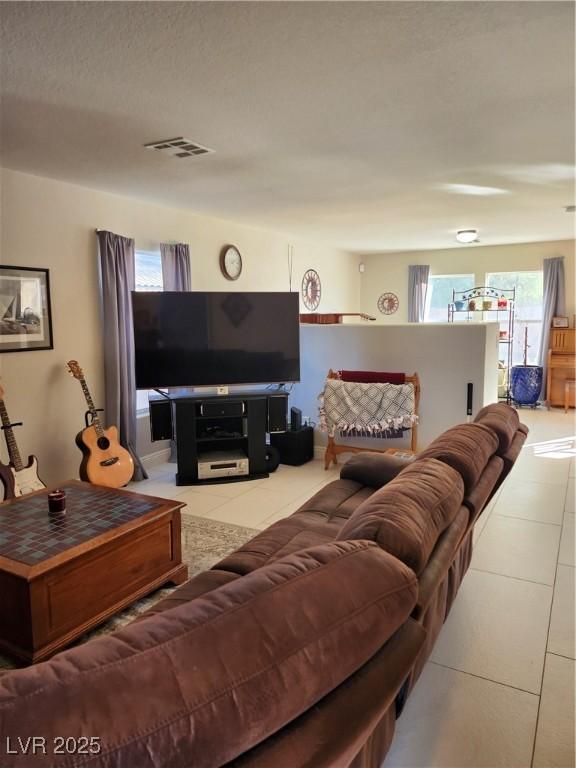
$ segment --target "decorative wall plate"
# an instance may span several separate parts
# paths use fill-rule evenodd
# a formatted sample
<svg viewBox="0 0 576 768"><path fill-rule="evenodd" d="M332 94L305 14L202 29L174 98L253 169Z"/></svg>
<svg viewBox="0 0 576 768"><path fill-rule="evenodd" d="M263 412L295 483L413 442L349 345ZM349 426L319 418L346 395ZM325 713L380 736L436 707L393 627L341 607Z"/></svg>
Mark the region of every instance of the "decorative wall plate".
<svg viewBox="0 0 576 768"><path fill-rule="evenodd" d="M238 279L242 271L242 258L238 249L233 245L227 245L221 250L220 257L220 266L222 273L227 279L232 280Z"/></svg>
<svg viewBox="0 0 576 768"><path fill-rule="evenodd" d="M377 301L377 305L380 312L386 315L392 314L396 312L399 306L399 301L397 295L390 292L388 292L381 295Z"/></svg>
<svg viewBox="0 0 576 768"><path fill-rule="evenodd" d="M306 308L311 311L316 310L319 305L321 298L321 283L319 274L314 269L308 269L304 275L302 282L302 296L303 302Z"/></svg>

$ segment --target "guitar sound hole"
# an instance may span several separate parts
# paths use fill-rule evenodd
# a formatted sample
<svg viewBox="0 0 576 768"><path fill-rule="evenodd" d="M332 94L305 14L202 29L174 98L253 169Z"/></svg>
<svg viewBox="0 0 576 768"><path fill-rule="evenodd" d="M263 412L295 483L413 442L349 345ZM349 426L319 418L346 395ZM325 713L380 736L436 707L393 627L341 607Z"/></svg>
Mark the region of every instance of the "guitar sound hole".
<svg viewBox="0 0 576 768"><path fill-rule="evenodd" d="M97 443L98 447L102 450L106 450L110 447L110 443L109 439L103 436L103 437L98 438Z"/></svg>

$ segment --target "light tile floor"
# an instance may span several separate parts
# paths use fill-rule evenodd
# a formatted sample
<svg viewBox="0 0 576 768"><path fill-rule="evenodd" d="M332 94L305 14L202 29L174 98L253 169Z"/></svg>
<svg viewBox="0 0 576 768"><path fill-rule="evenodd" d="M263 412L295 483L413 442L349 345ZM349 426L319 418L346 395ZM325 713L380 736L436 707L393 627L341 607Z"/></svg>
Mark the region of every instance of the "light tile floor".
<svg viewBox="0 0 576 768"><path fill-rule="evenodd" d="M509 479L482 515L475 528L475 551L471 566L433 652L398 724L393 744L384 768L446 767L455 768L549 768L570 768L574 766L574 681L575 667L574 622L574 487L576 440L574 413L521 410L520 417L531 429L528 441ZM151 479L134 487L136 491L179 498L187 503L186 513L260 529L290 514L322 486L339 476L335 469L325 472L319 460L298 468L283 466L268 479L222 485L175 487L174 465L163 464L150 471Z"/></svg>

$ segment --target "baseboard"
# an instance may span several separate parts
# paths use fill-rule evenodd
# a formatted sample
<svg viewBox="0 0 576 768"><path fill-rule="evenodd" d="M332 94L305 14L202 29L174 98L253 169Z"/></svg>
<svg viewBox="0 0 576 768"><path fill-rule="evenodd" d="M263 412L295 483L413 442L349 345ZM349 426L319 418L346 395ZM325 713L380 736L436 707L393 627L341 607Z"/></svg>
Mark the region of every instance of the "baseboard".
<svg viewBox="0 0 576 768"><path fill-rule="evenodd" d="M146 469L151 469L156 466L163 463L169 461L171 453L170 447L163 449L144 456L140 457L142 463Z"/></svg>

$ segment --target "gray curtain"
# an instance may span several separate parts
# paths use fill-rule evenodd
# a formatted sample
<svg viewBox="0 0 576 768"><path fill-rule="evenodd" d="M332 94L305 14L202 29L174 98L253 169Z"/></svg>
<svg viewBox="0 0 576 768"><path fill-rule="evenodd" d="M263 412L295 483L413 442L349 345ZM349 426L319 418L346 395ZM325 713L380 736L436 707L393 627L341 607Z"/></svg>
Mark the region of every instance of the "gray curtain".
<svg viewBox="0 0 576 768"><path fill-rule="evenodd" d="M133 480L146 479L147 474L135 450L137 433L134 347L131 292L135 285L135 267L134 240L105 231L97 231L98 238L101 274L104 342L106 423L118 426L120 443L133 455L135 467Z"/></svg>
<svg viewBox="0 0 576 768"><path fill-rule="evenodd" d="M424 322L426 299L430 267L427 265L409 265L408 288L408 322Z"/></svg>
<svg viewBox="0 0 576 768"><path fill-rule="evenodd" d="M186 244L160 244L163 282L163 289L166 291L187 291L191 290L191 272L189 246Z"/></svg>
<svg viewBox="0 0 576 768"><path fill-rule="evenodd" d="M540 364L544 369L542 390L540 396L541 401L546 399L546 367L548 352L551 326L553 317L565 315L565 286L564 257L560 256L543 260L543 315L538 358Z"/></svg>
<svg viewBox="0 0 576 768"><path fill-rule="evenodd" d="M163 290L168 291L191 291L191 271L189 247L187 244L165 244L160 244L163 282ZM170 440L170 462L175 463L177 460L177 448L175 440ZM169 393L173 395L178 393L178 389L169 388Z"/></svg>

